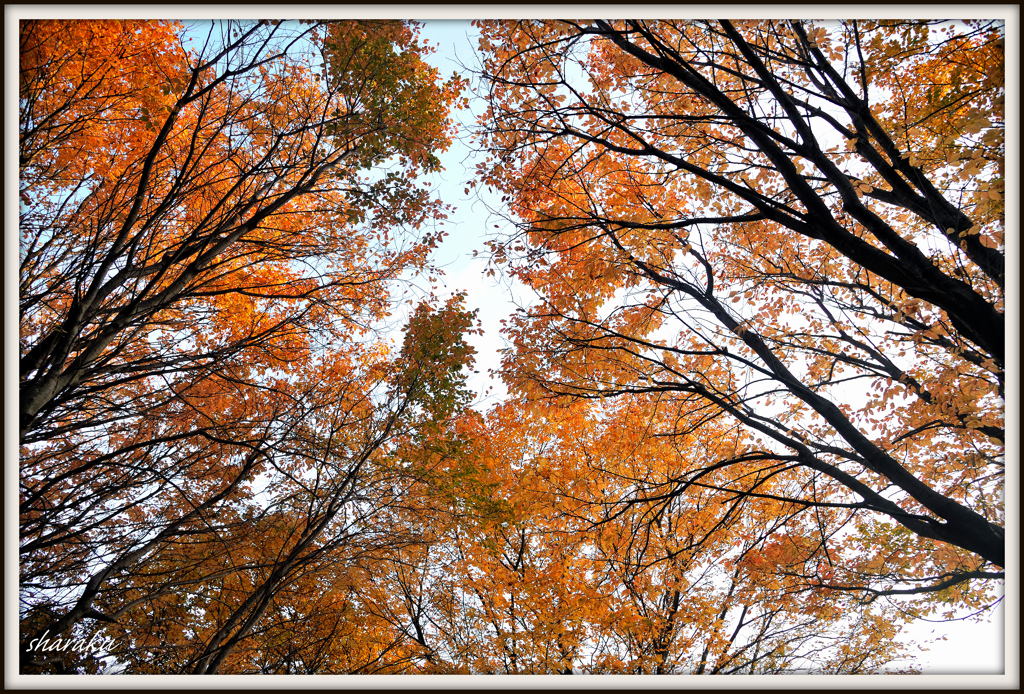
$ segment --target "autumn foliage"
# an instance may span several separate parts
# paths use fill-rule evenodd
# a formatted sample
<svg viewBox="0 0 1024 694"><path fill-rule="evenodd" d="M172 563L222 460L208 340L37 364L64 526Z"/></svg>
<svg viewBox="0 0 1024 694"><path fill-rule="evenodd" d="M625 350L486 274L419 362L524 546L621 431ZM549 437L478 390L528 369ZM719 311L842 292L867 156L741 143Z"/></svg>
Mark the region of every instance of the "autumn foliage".
<svg viewBox="0 0 1024 694"><path fill-rule="evenodd" d="M490 105L481 125L492 158L480 168L487 182L505 191L520 232L494 244L495 260L537 291L539 300L512 323L505 371L528 398L655 399L668 415L651 424L650 436L683 439L708 427L737 432L736 447L633 491L628 503L653 506L710 489L742 515L768 505L780 524L744 555L795 591L818 587L870 596L937 592L959 602L969 581L1001 578L1005 554L1002 510L1004 345L1002 34L993 23L845 22L821 26L799 22L483 22L484 78ZM965 604L993 599L982 587Z"/></svg>
<svg viewBox="0 0 1024 694"><path fill-rule="evenodd" d="M400 534L376 540L372 528L346 534L343 511L359 505L358 517L400 492L376 460L397 438L435 411L452 379L428 374L469 353L438 354L428 363L416 355L430 330L418 331L403 355L393 356L371 330L392 312L392 289L404 273L422 271L439 236L429 224L445 211L415 178L434 169L453 132L447 114L462 87L458 78L444 82L423 60L414 28L401 22L221 23L189 29L166 22L30 22L21 25L21 530L23 618L38 632L63 633L96 612L110 622L134 624L121 642L152 671L213 671L228 663L235 647L273 615L281 591L294 591L298 580L326 580L316 573L326 554L407 541ZM159 654L146 650L138 639L160 639ZM440 314L455 319L461 309L453 305Z"/></svg>
<svg viewBox="0 0 1024 694"><path fill-rule="evenodd" d="M479 186L499 190L514 232L491 240L493 266L532 288L537 299L507 321L503 374L511 396L484 412L467 387L478 325L462 294L413 300L415 278L429 275L448 207L422 182L457 135L450 112L466 103L464 76L440 77L412 21L179 22L22 21L19 34L20 278L20 604L22 673L150 673L315 674L610 674L867 673L906 668L906 647L896 638L906 620L985 608L997 600L1005 561L1003 504L1005 337L1003 31L997 22L798 22L480 21ZM108 654L26 648L34 639L85 636L99 629L114 641Z"/></svg>

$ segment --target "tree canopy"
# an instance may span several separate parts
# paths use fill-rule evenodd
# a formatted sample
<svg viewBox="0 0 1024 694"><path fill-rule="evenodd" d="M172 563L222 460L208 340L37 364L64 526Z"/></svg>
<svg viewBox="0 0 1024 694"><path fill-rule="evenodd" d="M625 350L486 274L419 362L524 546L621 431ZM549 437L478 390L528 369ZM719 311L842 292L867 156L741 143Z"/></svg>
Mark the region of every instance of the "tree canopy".
<svg viewBox="0 0 1024 694"><path fill-rule="evenodd" d="M338 674L748 674L912 672L899 632L909 620L983 611L998 600L1005 566L1005 116L1004 27L997 21L480 21L475 93L467 75L440 76L415 21L176 21L30 20L19 28L20 583L21 672L49 673ZM458 135L453 112L478 98L476 188L497 190L509 227L488 240L493 269L532 289L534 299L505 321L502 372L509 397L485 408L468 387L480 324L464 290L438 297L413 285L433 276L449 206L427 182ZM102 653L70 646L100 631L109 639Z"/></svg>
<svg viewBox="0 0 1024 694"><path fill-rule="evenodd" d="M492 158L481 168L487 182L504 190L521 232L494 244L495 259L537 292L540 300L514 319L504 368L528 397L656 398L669 418L652 429L652 436L682 437L709 425L743 432L736 448L633 495L629 502L653 502L709 487L739 506L784 502L794 518L781 533L806 541L789 578L810 585L880 594L942 591L975 579L1000 578L1005 555L1002 521L1004 338L1002 33L998 23L841 22L825 27L803 22L596 22L482 22L488 109L481 126Z"/></svg>
<svg viewBox="0 0 1024 694"><path fill-rule="evenodd" d="M198 48L186 48L184 27L169 22L33 21L21 24L21 551L22 614L34 634L62 634L95 613L107 622L134 623L124 643L192 633L191 648L171 639L157 656L144 648L127 648L147 668L207 672L220 668L238 642L264 621L278 595L323 562L323 554L410 541L385 527L346 531L345 509L358 518L403 492L376 459L419 422L447 415L440 405L456 385L449 373L471 355L464 350L424 352L440 326L449 344L459 345L460 308L452 304L426 324L414 319L404 354L393 358L372 332L391 314L393 289L405 273L423 271L440 234L431 225L445 210L416 177L439 166L435 153L451 142L449 111L462 89L459 78L443 81L423 59L414 26L402 22L218 23L189 30Z"/></svg>

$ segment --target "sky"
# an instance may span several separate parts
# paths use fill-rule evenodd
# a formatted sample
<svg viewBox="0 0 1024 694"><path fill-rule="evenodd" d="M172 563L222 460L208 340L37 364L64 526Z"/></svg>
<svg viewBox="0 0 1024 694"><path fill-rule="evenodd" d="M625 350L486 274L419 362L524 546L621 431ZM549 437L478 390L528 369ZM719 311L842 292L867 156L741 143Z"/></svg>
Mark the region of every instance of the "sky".
<svg viewBox="0 0 1024 694"><path fill-rule="evenodd" d="M461 289L467 293L467 309L477 309L484 335L473 335L470 341L476 349L476 374L468 382L478 396L477 405L485 407L503 397L507 391L495 373L500 367L499 350L505 345L500 335L501 321L530 299L527 287L497 273L492 278L485 275L488 268L485 240L509 230L501 214L500 197L479 186L465 192L473 176L477 154L471 141L470 128L481 105L471 99L469 109L462 109L454 116L460 125L460 133L450 149L439 156L444 170L431 180L433 189L443 201L454 208L444 227L449 234L434 255L435 263L444 271L441 299ZM467 20L435 20L426 22L422 36L438 50L427 59L446 79L456 72L472 80L471 72L475 64L475 44L470 39L472 28Z"/></svg>
<svg viewBox="0 0 1024 694"><path fill-rule="evenodd" d="M504 347L499 323L530 297L526 289L507 278L486 278L486 239L505 230L505 223L500 214L500 200L479 189L465 193L466 184L473 177L475 154L465 130L472 126L473 114L463 110L457 116L464 128L463 134L441 158L444 171L432 181L435 192L454 208L444 226L449 235L439 249L435 260L444 270L442 297L459 290L466 290L468 309L478 309L484 333L470 340L477 351L477 374L469 383L478 395L477 407L485 408L505 395L505 389L493 372L500 368L499 350ZM907 627L901 636L909 643L927 644L929 649L913 659L925 674L1001 674L1004 670L1004 603L1000 603L988 621L918 622ZM475 65L473 30L468 20L430 20L425 22L421 36L438 49L428 59L446 78L456 71L473 81L471 72Z"/></svg>

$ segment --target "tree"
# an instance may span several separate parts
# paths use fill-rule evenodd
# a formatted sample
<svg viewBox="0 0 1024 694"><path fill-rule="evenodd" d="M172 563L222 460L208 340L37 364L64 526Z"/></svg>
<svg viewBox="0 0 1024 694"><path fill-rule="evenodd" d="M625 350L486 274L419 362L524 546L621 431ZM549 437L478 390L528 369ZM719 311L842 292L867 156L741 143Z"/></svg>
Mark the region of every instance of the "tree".
<svg viewBox="0 0 1024 694"><path fill-rule="evenodd" d="M433 526L432 542L398 558L372 582L374 612L403 628L422 653L423 672L527 674L784 673L804 669L838 675L893 670L907 648L894 638L904 618L893 605L859 603L855 596L802 590L761 567L795 556L791 549L808 541L809 529L790 504L725 503L712 489L647 503L635 503L636 490L658 489L663 481L721 453L737 437L703 430L699 436L651 438L645 434L660 419L678 416L659 396L626 400L557 402L542 408L533 403L508 401L490 411L485 420L470 413L458 427L468 436L457 457L463 469L456 493L465 509L444 516L460 520Z"/></svg>
<svg viewBox="0 0 1024 694"><path fill-rule="evenodd" d="M360 502L380 477L366 474L372 460L434 407L422 398L443 400L454 366L439 357L427 365L415 356L426 331L410 342L405 356L391 357L373 331L392 311L391 291L404 273L423 270L440 234L427 228L444 210L415 177L440 166L434 153L450 144L448 113L462 86L458 78L445 82L423 61L415 27L405 22L215 23L205 29L164 22L32 21L21 23L20 138L21 186L21 592L24 635L66 633L88 619L143 624L159 610L176 610L179 633L206 633L183 661L196 671L215 671L267 612L276 597L346 538L334 535L341 511ZM183 600L182 591L217 593L222 608L199 617L201 599ZM453 304L435 324L466 327L465 317ZM222 554L233 538L239 542L239 555ZM463 344L447 330L448 345ZM424 392L422 378L439 385Z"/></svg>
<svg viewBox="0 0 1024 694"><path fill-rule="evenodd" d="M481 168L483 180L506 195L519 232L493 243L493 259L538 293L538 300L511 321L505 369L521 393L530 398L640 399L656 395L680 417L658 421L650 436L685 437L707 427L744 429L738 445L633 495L641 505L711 490L723 502L790 509L757 547L761 567L789 586L863 596L927 594L910 609L920 615L946 605L980 607L991 601L1005 558L1001 494L1004 462L1003 30L996 22L676 22L668 21L522 22L482 21L483 81L489 106L480 124L489 159Z"/></svg>
<svg viewBox="0 0 1024 694"><path fill-rule="evenodd" d="M259 503L245 503L241 520L231 507L153 552L125 589L109 591L97 601L105 613L118 618L126 627L116 630L123 649L114 654L136 672L243 673L277 671L319 673L392 671L404 663L403 640L365 608L361 585L378 581L379 565L395 554L423 544L430 531L413 521L430 517L420 474L409 472L397 457L407 439L430 440L464 399L461 366L471 362L472 351L462 336L471 329L472 315L461 310L459 296L438 310L423 304L412 314L399 360L378 365L386 380L367 393L368 376L325 369L305 376L316 384L295 384L296 406L284 416L293 429L267 450L274 462Z"/></svg>

